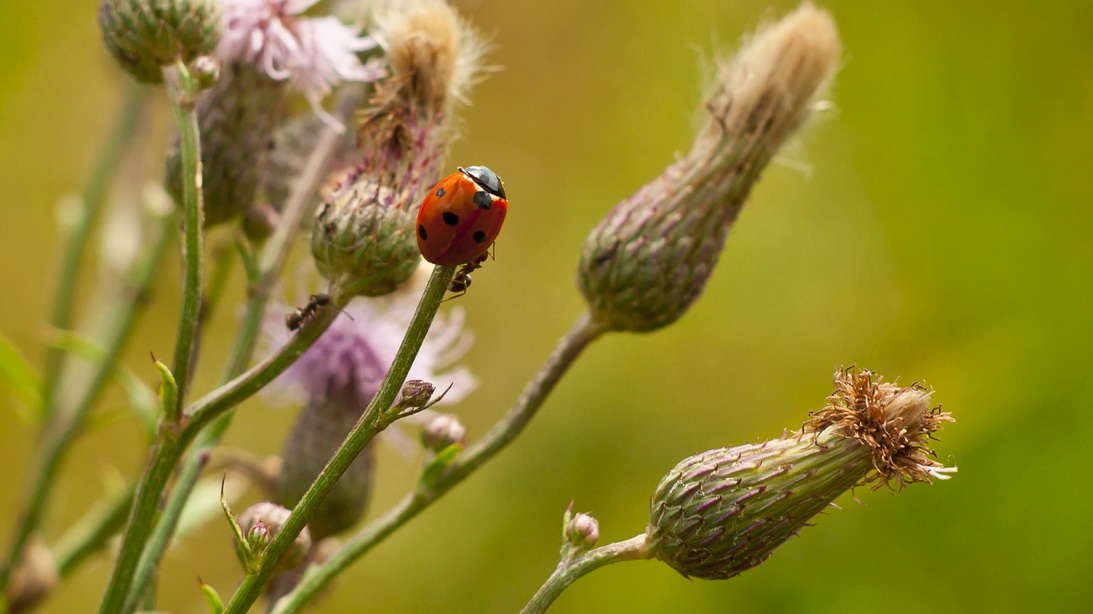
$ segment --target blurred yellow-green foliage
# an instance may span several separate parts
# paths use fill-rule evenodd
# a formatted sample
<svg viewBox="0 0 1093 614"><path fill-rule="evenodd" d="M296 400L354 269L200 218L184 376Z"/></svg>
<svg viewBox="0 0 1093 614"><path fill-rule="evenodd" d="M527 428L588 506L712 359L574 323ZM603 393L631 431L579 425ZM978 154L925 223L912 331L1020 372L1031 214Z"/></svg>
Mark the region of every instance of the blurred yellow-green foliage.
<svg viewBox="0 0 1093 614"><path fill-rule="evenodd" d="M862 489L808 529L760 567L728 582L690 582L658 562L612 565L579 582L559 599L554 612L886 611L1088 611L1093 604L1092 462L1093 420L1093 300L1093 4L1082 2L875 2L825 1L841 27L846 59L831 96L835 106L767 171L735 228L709 289L683 321L653 335L612 335L592 346L518 443L353 568L315 612L514 612L556 565L562 512L570 500L599 517L603 541L627 538L643 530L649 493L666 470L693 452L777 435L823 404L834 368L855 363L908 382L925 381L956 419L936 445L940 460L961 470L950 482L909 488L899 496ZM583 236L613 204L653 176L689 143L711 50L727 50L760 20L789 11L793 1L582 2L491 2L458 3L496 43L489 60L502 68L476 89L451 165L487 163L504 177L512 205L496 257L462 300L477 342L467 359L483 386L457 409L475 436L502 413L582 308L572 277ZM94 1L5 2L0 27L0 282L0 327L39 365L43 326L57 258L55 203L85 180L128 83L98 41ZM98 496L106 476L135 477L144 462L137 429L131 423L105 421L76 445L44 527L52 540ZM202 612L197 575L229 594L239 575L227 528L217 521L173 551L163 572L160 604L174 612ZM7 544L35 436L0 393L0 541ZM146 353L170 354L177 314L178 261L172 261L128 355L128 364L154 382ZM245 403L228 438L231 444L273 454L293 415ZM43 612L89 612L99 598L111 561L99 555L54 596ZM414 477L415 463L385 448L375 510L397 500ZM233 313L215 319L195 391L211 388L225 356ZM151 173L166 137L163 95L158 94L158 143L149 149ZM105 406L123 403L115 391Z"/></svg>

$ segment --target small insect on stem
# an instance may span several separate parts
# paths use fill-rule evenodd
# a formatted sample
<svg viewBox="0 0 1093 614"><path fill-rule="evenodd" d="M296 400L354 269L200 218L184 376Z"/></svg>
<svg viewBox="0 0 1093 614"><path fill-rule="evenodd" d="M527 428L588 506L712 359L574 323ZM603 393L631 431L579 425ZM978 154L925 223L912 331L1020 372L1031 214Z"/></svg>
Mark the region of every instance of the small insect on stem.
<svg viewBox="0 0 1093 614"><path fill-rule="evenodd" d="M447 300L458 298L466 293L472 282L470 273L475 270L479 269L490 256L490 252L485 252L473 260L462 264L456 272L448 286L448 291L456 294Z"/></svg>
<svg viewBox="0 0 1093 614"><path fill-rule="evenodd" d="M287 328L292 331L296 331L311 318L331 302L329 295L322 293L311 295L307 304L301 308L297 308L293 311L288 313L285 318Z"/></svg>

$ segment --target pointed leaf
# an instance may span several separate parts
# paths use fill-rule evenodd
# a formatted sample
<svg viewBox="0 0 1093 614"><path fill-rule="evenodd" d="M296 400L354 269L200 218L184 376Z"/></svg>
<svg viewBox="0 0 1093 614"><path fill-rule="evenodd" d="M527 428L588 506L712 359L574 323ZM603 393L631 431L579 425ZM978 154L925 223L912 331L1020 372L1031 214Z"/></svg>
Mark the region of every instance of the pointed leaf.
<svg viewBox="0 0 1093 614"><path fill-rule="evenodd" d="M22 407L29 409L20 413L20 417L32 424L40 424L43 418L40 397L41 383L37 374L15 344L10 341L7 337L0 333L0 382L6 382Z"/></svg>
<svg viewBox="0 0 1093 614"><path fill-rule="evenodd" d="M211 585L207 584L199 577L198 580L199 587L202 592L208 606L211 614L222 614L224 610L224 605L217 591Z"/></svg>

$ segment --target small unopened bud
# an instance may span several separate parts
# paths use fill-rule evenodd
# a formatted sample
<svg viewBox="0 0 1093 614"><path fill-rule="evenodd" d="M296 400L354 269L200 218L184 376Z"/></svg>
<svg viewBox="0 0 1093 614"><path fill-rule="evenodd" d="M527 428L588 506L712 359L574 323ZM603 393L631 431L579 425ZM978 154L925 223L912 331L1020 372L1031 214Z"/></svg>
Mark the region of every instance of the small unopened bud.
<svg viewBox="0 0 1093 614"><path fill-rule="evenodd" d="M203 55L198 57L190 63L189 68L199 90L205 90L211 88L219 79L221 63L215 56Z"/></svg>
<svg viewBox="0 0 1093 614"><path fill-rule="evenodd" d="M12 614L28 611L38 604L52 592L58 583L59 577L53 554L40 534L34 533L28 541L17 564L12 571L9 583L5 594L0 594L0 611L5 603Z"/></svg>
<svg viewBox="0 0 1093 614"><path fill-rule="evenodd" d="M251 551L258 555L278 534L291 513L290 509L268 502L263 502L252 505L239 515L237 521L249 546L256 549ZM309 529L305 527L295 539L291 547L277 565L276 570L283 571L295 568L303 563L311 547L312 540Z"/></svg>
<svg viewBox="0 0 1093 614"><path fill-rule="evenodd" d="M421 440L424 447L431 452L439 452L454 444L464 445L467 440L467 430L455 415L448 414L437 414L422 426L421 435Z"/></svg>
<svg viewBox="0 0 1093 614"><path fill-rule="evenodd" d="M652 498L647 536L656 556L686 576L708 579L727 579L759 564L843 492L865 482L898 489L908 483L947 479L954 470L934 461L927 442L949 415L929 406L930 393L918 386L902 387L886 383L869 371L836 373L836 389L825 409L814 413L801 430L771 441L705 452L682 461L664 477Z"/></svg>
<svg viewBox="0 0 1093 614"><path fill-rule="evenodd" d="M246 534L246 540L249 547L256 551L260 551L267 547L272 537L269 527L259 519Z"/></svg>
<svg viewBox="0 0 1093 614"><path fill-rule="evenodd" d="M703 105L709 115L687 155L617 206L589 235L583 249L576 281L589 305L593 319L612 330L651 331L676 321L701 294L718 259L728 232L761 171L788 137L802 124L835 72L839 56L839 42L835 24L829 14L807 3L780 21L761 30L745 44L731 61L721 63L717 78Z"/></svg>
<svg viewBox="0 0 1093 614"><path fill-rule="evenodd" d="M214 0L102 0L99 9L99 21L105 44L122 66L141 82L155 83L162 82L162 68L173 64L179 60L189 62L200 55L212 53L221 37L220 4Z"/></svg>
<svg viewBox="0 0 1093 614"><path fill-rule="evenodd" d="M435 390L435 386L427 381L419 380L408 380L404 384L400 394L400 398L397 404L400 409L420 409L429 404Z"/></svg>
<svg viewBox="0 0 1093 614"><path fill-rule="evenodd" d="M352 295L379 296L392 292L413 274L420 260L415 232L416 216L405 205L412 197L362 176L358 181L344 189L321 208L311 238L311 249L320 273L341 293Z"/></svg>
<svg viewBox="0 0 1093 614"><path fill-rule="evenodd" d="M599 537L599 523L594 517L586 513L576 513L568 522L565 529L565 536L569 543L582 550L594 547L598 541Z"/></svg>

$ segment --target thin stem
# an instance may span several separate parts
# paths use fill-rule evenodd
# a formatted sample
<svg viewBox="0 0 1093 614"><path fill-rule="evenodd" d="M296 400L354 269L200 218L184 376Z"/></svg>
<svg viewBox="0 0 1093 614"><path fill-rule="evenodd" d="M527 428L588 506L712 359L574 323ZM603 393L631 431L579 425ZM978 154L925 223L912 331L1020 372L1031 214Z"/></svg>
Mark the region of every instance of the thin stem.
<svg viewBox="0 0 1093 614"><path fill-rule="evenodd" d="M103 328L106 332L102 358L94 367L83 391L72 406L62 407L51 415L43 433L33 466L30 491L14 533L8 555L8 564L0 568L0 586L7 582L9 573L19 562L24 547L31 534L37 529L48 499L57 481L55 475L74 438L83 428L89 411L114 372L123 350L135 327L137 318L144 304L151 284L174 234L169 230L174 223L174 216L168 214L163 217L159 236L141 259L136 262L128 273L123 293L126 299L118 302L122 305L111 312Z"/></svg>
<svg viewBox="0 0 1093 614"><path fill-rule="evenodd" d="M392 405L422 344L455 271L455 267L437 265L429 280L394 360L378 390L365 410L361 418L323 470L304 494L263 556L257 571L246 576L225 609L225 614L242 614L257 600L279 561L287 551L316 509L344 472L372 437L390 422L384 414Z"/></svg>
<svg viewBox="0 0 1093 614"><path fill-rule="evenodd" d="M65 533L53 548L59 578L64 579L74 571L88 557L104 547L109 539L124 527L128 511L133 500L134 490L132 486L123 492L115 494L107 501L101 502Z"/></svg>
<svg viewBox="0 0 1093 614"><path fill-rule="evenodd" d="M166 408L168 422L179 423L189 383L200 311L204 272L203 235L203 209L200 134L194 100L196 86L184 63L180 59L175 66L163 70L172 110L178 127L181 168L184 240L182 253L184 261L183 276L183 301L176 340L173 373L179 389L174 408Z"/></svg>
<svg viewBox="0 0 1093 614"><path fill-rule="evenodd" d="M121 612L131 588L137 565L157 516L160 499L179 459L187 447L205 427L214 420L252 395L279 375L318 339L340 313L346 299L340 296L333 296L330 308L323 310L307 321L285 346L238 377L214 390L194 403L184 415L181 431L177 426L163 428L160 441L154 449L148 466L137 490L126 531L112 575L101 605L101 613Z"/></svg>
<svg viewBox="0 0 1093 614"><path fill-rule="evenodd" d="M422 486L402 499L392 510L368 524L329 559L309 569L295 589L279 601L272 611L277 614L296 613L339 574L388 536L417 515L489 460L515 439L531 420L547 397L583 350L606 330L584 313L577 321L535 376L526 386L514 405L482 439L468 447L435 482Z"/></svg>
<svg viewBox="0 0 1093 614"><path fill-rule="evenodd" d="M622 561L648 559L652 557L652 551L644 533L627 540L606 545L587 552L569 561L563 561L522 610L520 614L540 614L546 610L568 586L588 573L606 565Z"/></svg>
<svg viewBox="0 0 1093 614"><path fill-rule="evenodd" d="M325 124L299 178L295 181L284 205L279 225L264 246L258 264L241 248L249 282L250 293L242 326L239 331L225 375L227 381L243 372L253 356L265 311L275 282L280 276L302 221L314 206L314 196L334 154L341 136L334 128ZM235 411L227 411L200 434L191 453L182 466L171 494L140 561L134 583L136 589L125 609L130 610L142 588L150 582L165 554L187 501L199 478L208 454L219 442L231 424ZM358 87L346 87L335 106L334 117L343 125L362 101L363 91Z"/></svg>
<svg viewBox="0 0 1093 614"><path fill-rule="evenodd" d="M109 138L100 154L98 162L81 196L81 207L71 233L67 238L65 250L61 262L49 325L53 330L67 330L71 327L74 297L87 243L105 203L105 196L109 182L130 140L136 132L148 88L132 83ZM47 349L45 358L42 399L44 416L48 419L54 409L54 400L63 365L64 349L51 344ZM0 594L7 583L0 579ZM0 570L1 579L7 576Z"/></svg>

